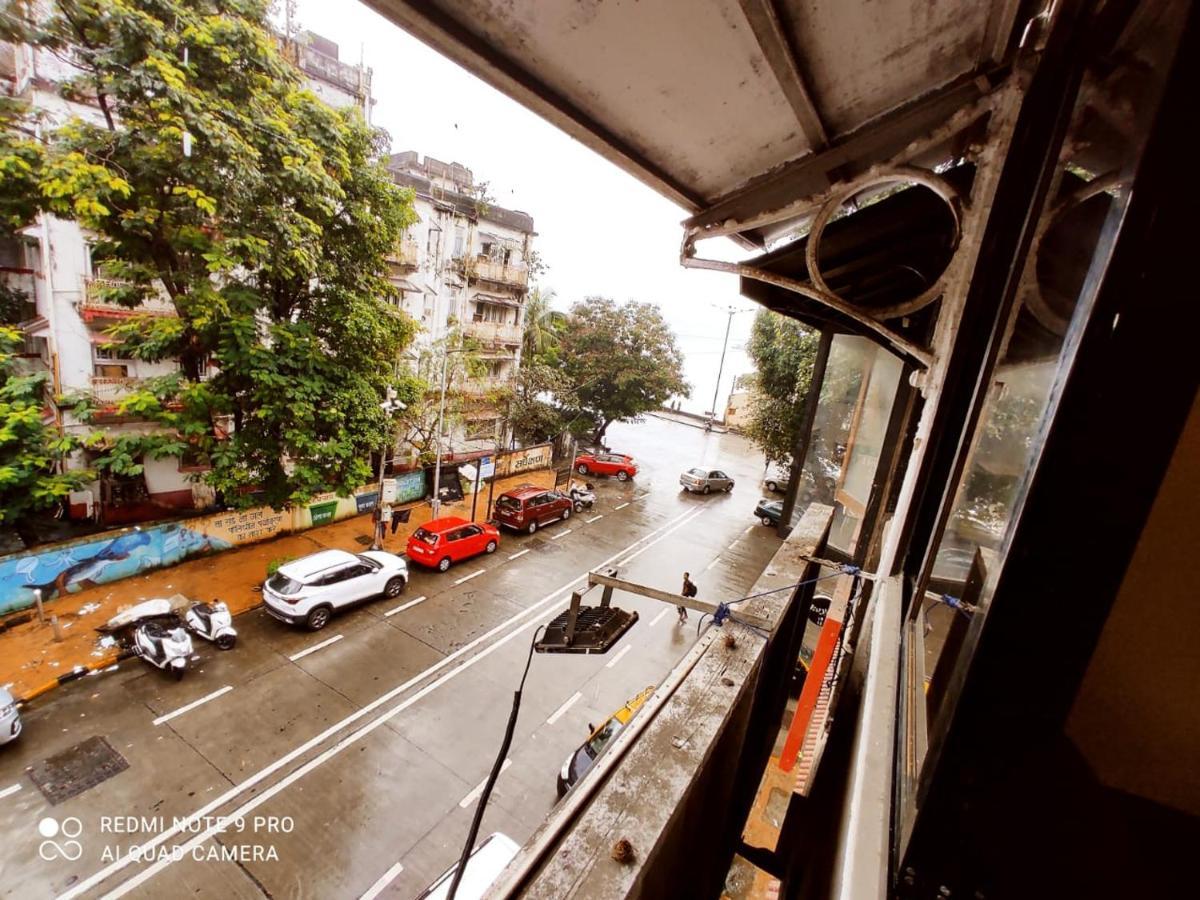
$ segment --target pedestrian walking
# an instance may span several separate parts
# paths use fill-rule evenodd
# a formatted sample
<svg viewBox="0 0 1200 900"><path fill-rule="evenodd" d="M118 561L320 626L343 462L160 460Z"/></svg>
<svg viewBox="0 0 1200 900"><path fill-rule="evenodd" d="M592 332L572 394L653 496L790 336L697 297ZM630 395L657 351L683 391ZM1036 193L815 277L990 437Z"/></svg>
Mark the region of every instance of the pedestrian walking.
<svg viewBox="0 0 1200 900"><path fill-rule="evenodd" d="M689 598L697 596L697 587L690 579L690 573L685 572L683 578L683 584L681 592L682 596ZM679 615L679 623L682 624L686 623L688 619L687 607L680 604L677 608Z"/></svg>

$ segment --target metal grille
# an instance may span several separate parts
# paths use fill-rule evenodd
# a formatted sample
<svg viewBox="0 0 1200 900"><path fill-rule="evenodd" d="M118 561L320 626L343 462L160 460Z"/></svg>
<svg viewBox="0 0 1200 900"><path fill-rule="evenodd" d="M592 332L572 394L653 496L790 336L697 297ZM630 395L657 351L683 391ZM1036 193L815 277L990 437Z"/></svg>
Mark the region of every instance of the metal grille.
<svg viewBox="0 0 1200 900"><path fill-rule="evenodd" d="M129 764L102 736L94 736L67 750L33 765L28 771L31 779L51 805L56 805L80 794L127 769Z"/></svg>

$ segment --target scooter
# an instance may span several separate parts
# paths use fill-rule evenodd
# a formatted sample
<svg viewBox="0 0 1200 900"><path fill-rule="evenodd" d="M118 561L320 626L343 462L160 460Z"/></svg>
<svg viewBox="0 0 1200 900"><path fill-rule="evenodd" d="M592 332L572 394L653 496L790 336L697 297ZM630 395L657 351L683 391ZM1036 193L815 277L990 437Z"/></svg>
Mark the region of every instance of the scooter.
<svg viewBox="0 0 1200 900"><path fill-rule="evenodd" d="M177 625L173 626L157 621L148 621L137 625L133 633L133 652L147 662L165 671L170 671L177 680L181 680L186 670L188 660L194 651L191 639L185 629Z"/></svg>
<svg viewBox="0 0 1200 900"><path fill-rule="evenodd" d="M229 650L235 646L237 639L237 632L232 623L232 616L226 604L216 599L211 603L196 602L185 611L184 622L189 631L213 643L221 650Z"/></svg>
<svg viewBox="0 0 1200 900"><path fill-rule="evenodd" d="M575 512L579 512L585 509L590 509L593 507L596 497L593 486L590 482L585 484L585 489L572 486L569 492L569 496L572 501Z"/></svg>

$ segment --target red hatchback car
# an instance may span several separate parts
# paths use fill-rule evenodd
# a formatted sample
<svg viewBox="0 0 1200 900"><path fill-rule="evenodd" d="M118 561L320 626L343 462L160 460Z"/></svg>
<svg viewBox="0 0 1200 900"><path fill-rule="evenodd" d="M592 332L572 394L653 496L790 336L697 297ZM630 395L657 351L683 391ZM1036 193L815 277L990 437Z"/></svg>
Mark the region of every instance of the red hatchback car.
<svg viewBox="0 0 1200 900"><path fill-rule="evenodd" d="M638 467L633 457L624 454L602 453L578 455L575 460L575 470L581 475L594 474L608 476L614 476L623 482L634 477L638 471Z"/></svg>
<svg viewBox="0 0 1200 900"><path fill-rule="evenodd" d="M494 517L500 524L515 530L533 533L542 525L555 520L569 518L573 510L573 502L568 496L557 491L542 488L532 485L524 485L502 494L495 504Z"/></svg>
<svg viewBox="0 0 1200 900"><path fill-rule="evenodd" d="M493 553L499 545L500 536L497 528L491 524L471 522L458 517L443 517L428 522L413 533L408 540L406 551L408 558L415 563L445 572L453 563L484 553Z"/></svg>

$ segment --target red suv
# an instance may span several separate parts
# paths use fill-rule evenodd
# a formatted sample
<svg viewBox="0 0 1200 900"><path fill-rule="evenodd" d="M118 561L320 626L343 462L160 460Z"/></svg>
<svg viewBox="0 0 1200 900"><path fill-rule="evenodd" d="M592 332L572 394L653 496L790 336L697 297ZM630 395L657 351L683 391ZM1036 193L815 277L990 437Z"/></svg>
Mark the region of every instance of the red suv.
<svg viewBox="0 0 1200 900"><path fill-rule="evenodd" d="M540 488L532 485L524 485L503 494L495 504L494 517L501 524L514 530L524 530L533 535L539 526L558 519L566 520L570 517L573 505L569 497L557 491Z"/></svg>
<svg viewBox="0 0 1200 900"><path fill-rule="evenodd" d="M497 528L491 524L470 522L458 517L443 517L428 522L413 533L408 540L406 551L410 561L445 572L453 563L484 553L493 553L499 545L500 536Z"/></svg>
<svg viewBox="0 0 1200 900"><path fill-rule="evenodd" d="M621 481L625 481L636 476L638 468L633 457L624 454L603 453L599 454L585 454L577 456L575 460L575 470L582 475L593 474L617 477Z"/></svg>

